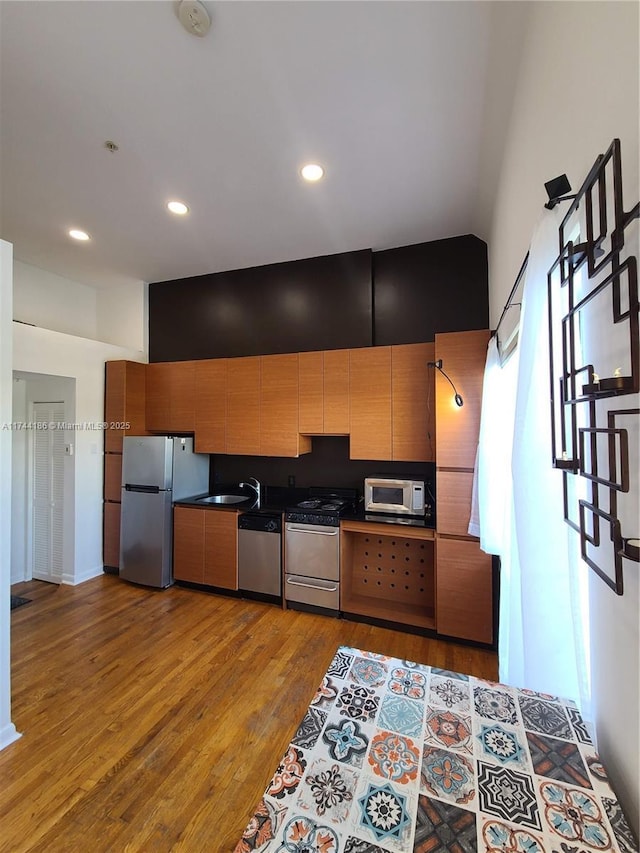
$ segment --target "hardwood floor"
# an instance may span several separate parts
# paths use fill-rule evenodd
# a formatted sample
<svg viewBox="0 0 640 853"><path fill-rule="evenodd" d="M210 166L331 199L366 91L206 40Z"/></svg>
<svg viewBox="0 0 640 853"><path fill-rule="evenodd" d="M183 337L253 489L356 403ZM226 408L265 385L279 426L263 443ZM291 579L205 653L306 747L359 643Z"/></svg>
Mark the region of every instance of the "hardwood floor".
<svg viewBox="0 0 640 853"><path fill-rule="evenodd" d="M232 851L333 656L337 645L345 644L497 680L497 659L494 653L383 629L175 587L161 592L141 589L106 575L75 587L58 587L36 581L13 586L12 593L32 598L32 602L12 611L12 719L23 736L0 753L0 852L77 851L180 851L218 853Z"/></svg>

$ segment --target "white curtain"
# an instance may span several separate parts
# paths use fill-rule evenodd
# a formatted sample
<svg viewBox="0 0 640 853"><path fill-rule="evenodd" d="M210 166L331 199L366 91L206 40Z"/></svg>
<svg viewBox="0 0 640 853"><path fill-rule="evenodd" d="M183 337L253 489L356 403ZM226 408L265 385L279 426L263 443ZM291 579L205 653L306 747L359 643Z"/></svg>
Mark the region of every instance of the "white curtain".
<svg viewBox="0 0 640 853"><path fill-rule="evenodd" d="M481 548L501 556L500 595L499 660L500 681L574 699L588 715L589 695L587 664L588 638L584 636L586 598L580 594L580 574L585 575L587 568L578 558L575 532L564 522L562 474L551 465L551 437L549 391L549 353L547 307L547 273L558 253L558 229L562 211L545 211L533 235L524 285L518 347L517 386L513 419L505 425L505 404L496 405L495 397L513 385L504 369L496 365L496 353L490 348L487 361L487 399L483 396L479 454L478 491ZM502 436L506 427L512 432L511 479L504 466L509 464L499 440L491 441L491 435ZM494 478L502 481L497 489Z"/></svg>

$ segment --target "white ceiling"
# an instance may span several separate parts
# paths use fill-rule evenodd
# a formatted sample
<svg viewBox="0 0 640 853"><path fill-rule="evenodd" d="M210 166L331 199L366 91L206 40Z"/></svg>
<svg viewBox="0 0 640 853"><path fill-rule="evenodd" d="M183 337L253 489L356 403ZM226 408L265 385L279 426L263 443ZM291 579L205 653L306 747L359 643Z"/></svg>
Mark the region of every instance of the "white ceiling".
<svg viewBox="0 0 640 853"><path fill-rule="evenodd" d="M16 259L98 287L138 280L157 281L363 248L381 249L469 233L487 238L489 161L498 157L509 105L496 109L498 83L515 77L515 51L495 51L497 31L504 39L504 3L422 1L215 2L204 0L213 24L205 39L187 34L178 21L176 3L157 0L150 2L39 2L0 2L0 118L1 236L13 244ZM323 163L326 178L316 186L303 183L296 172L308 160ZM190 215L181 219L167 213L164 204L175 197L190 205ZM73 226L91 233L91 243L77 244L65 234ZM106 139L120 145L117 154L104 149Z"/></svg>

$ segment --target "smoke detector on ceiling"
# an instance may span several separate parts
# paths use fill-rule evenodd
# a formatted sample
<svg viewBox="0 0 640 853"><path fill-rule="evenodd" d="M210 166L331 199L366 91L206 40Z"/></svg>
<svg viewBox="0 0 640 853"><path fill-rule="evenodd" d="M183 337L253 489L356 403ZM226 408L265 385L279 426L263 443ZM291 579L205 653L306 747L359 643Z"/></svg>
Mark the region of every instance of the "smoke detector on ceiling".
<svg viewBox="0 0 640 853"><path fill-rule="evenodd" d="M178 10L178 17L183 26L189 33L199 37L204 37L209 30L211 21L208 12L199 0L182 0L179 5Z"/></svg>

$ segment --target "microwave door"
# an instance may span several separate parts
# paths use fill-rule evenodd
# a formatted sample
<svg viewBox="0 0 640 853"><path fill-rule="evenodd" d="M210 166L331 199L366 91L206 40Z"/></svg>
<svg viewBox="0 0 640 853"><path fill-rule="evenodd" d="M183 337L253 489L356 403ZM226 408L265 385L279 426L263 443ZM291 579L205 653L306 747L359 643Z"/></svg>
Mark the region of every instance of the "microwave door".
<svg viewBox="0 0 640 853"><path fill-rule="evenodd" d="M404 489L400 486L372 486L371 493L372 502L378 506L387 506L391 508L395 507L402 506L404 502Z"/></svg>

